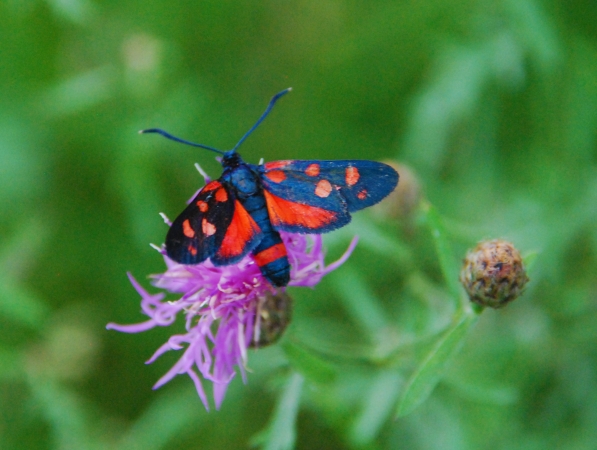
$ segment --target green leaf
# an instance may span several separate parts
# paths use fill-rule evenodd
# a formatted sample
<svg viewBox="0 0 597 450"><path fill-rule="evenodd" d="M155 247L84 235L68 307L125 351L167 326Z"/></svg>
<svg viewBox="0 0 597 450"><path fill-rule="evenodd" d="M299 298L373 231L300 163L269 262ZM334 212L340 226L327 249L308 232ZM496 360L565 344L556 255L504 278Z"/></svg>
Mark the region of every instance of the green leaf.
<svg viewBox="0 0 597 450"><path fill-rule="evenodd" d="M523 258L524 266L528 276L533 270L534 270L537 259L539 255L539 251L533 251L526 253Z"/></svg>
<svg viewBox="0 0 597 450"><path fill-rule="evenodd" d="M13 281L5 277L0 277L0 315L19 324L33 328L38 327L49 313L49 309L42 300L33 293L23 287L18 285Z"/></svg>
<svg viewBox="0 0 597 450"><path fill-rule="evenodd" d="M152 403L135 422L124 436L117 448L124 450L135 448L147 450L156 450L166 448L172 439L181 437L185 432L189 433L195 428L201 420L201 407L197 402L196 393L191 389L181 389L179 393L163 395Z"/></svg>
<svg viewBox="0 0 597 450"><path fill-rule="evenodd" d="M514 387L501 384L497 384L492 381L491 384L480 382L476 379L464 379L461 377L453 377L446 378L444 382L453 389L457 390L462 397L481 404L490 404L502 406L514 405L521 400L521 396L518 390Z"/></svg>
<svg viewBox="0 0 597 450"><path fill-rule="evenodd" d="M68 390L63 386L51 380L33 379L30 384L33 395L51 429L54 440L54 444L48 444L50 448L75 449L94 449L101 444L91 439L90 430L91 420L88 406L84 400L76 394Z"/></svg>
<svg viewBox="0 0 597 450"><path fill-rule="evenodd" d="M21 359L19 352L13 349L4 347L0 347L0 380L13 380L19 376L21 376L23 372L22 368Z"/></svg>
<svg viewBox="0 0 597 450"><path fill-rule="evenodd" d="M375 341L380 332L388 327L387 315L379 300L375 297L361 275L350 266L345 266L342 270L342 276L336 276L332 277L336 289L342 297L343 303L353 319L369 337L371 341Z"/></svg>
<svg viewBox="0 0 597 450"><path fill-rule="evenodd" d="M558 41L557 32L557 28L554 24L554 20L547 15L540 2L530 1L508 0L504 2L504 10L508 16L508 20L513 24L519 40L524 44L529 55L534 63L538 63L543 68L551 68L554 64L562 55L561 43Z"/></svg>
<svg viewBox="0 0 597 450"><path fill-rule="evenodd" d="M443 373L446 366L458 350L470 328L475 324L479 314L469 311L465 314L443 333L441 334L439 339L408 381L397 409L397 417L406 416L427 399L439 381Z"/></svg>
<svg viewBox="0 0 597 450"><path fill-rule="evenodd" d="M296 437L296 421L304 379L299 373L293 373L289 378L285 388L280 398L270 422L265 429L260 432L251 439L251 445L260 447L266 450L289 450L294 448Z"/></svg>
<svg viewBox="0 0 597 450"><path fill-rule="evenodd" d="M78 25L83 25L89 22L95 12L94 4L89 0L48 0L47 2L54 12L57 15Z"/></svg>
<svg viewBox="0 0 597 450"><path fill-rule="evenodd" d="M350 431L350 437L352 442L359 446L373 441L378 434L381 428L391 414L395 403L398 397L402 383L402 378L396 370L385 370L377 373L375 377L371 380L370 389L364 393L364 403L362 408L358 413Z"/></svg>
<svg viewBox="0 0 597 450"><path fill-rule="evenodd" d="M113 67L108 65L79 73L61 82L56 84L50 89L46 93L41 99L41 107L49 115L60 116L64 116L81 112L96 107L110 98L114 93L114 85L117 78L117 70Z"/></svg>
<svg viewBox="0 0 597 450"><path fill-rule="evenodd" d="M410 249L393 236L385 232L371 220L371 217L365 215L364 217L360 216L356 216L352 219L352 223L344 230L340 234L344 239L344 235L349 236L357 235L359 238L359 244L377 253L391 258L395 260L402 266L408 266L412 260Z"/></svg>
<svg viewBox="0 0 597 450"><path fill-rule="evenodd" d="M282 344L282 347L293 368L302 374L306 378L315 383L327 384L333 382L336 377L336 371L328 362L315 355L314 353L287 341Z"/></svg>
<svg viewBox="0 0 597 450"><path fill-rule="evenodd" d="M402 155L422 172L434 176L438 175L447 153L451 135L455 126L475 111L482 97L484 89L492 80L492 75L491 40L484 40L482 44L473 46L447 45L437 50L435 71L413 102L409 125L405 134Z"/></svg>
<svg viewBox="0 0 597 450"><path fill-rule="evenodd" d="M447 238L447 234L440 215L434 207L428 203L424 203L422 209L424 215L430 229L437 253L440 266L442 272L450 294L458 306L462 295L462 289L458 281L458 268L457 261L454 255L450 244Z"/></svg>

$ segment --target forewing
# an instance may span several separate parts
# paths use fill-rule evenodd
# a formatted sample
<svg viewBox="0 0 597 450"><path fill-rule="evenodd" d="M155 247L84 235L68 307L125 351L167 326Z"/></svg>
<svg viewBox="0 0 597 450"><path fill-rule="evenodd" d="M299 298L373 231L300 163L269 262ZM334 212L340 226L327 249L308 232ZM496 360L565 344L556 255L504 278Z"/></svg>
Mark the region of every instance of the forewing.
<svg viewBox="0 0 597 450"><path fill-rule="evenodd" d="M345 200L327 179L310 175L303 163L313 163L308 161L276 161L257 167L260 173L271 224L278 230L302 233L323 233L343 226L350 222L350 216Z"/></svg>
<svg viewBox="0 0 597 450"><path fill-rule="evenodd" d="M384 163L366 160L343 160L339 161L325 161L321 163L321 173L333 183L345 199L350 213L373 205L379 202L388 195L396 188L399 176L395 169Z"/></svg>
<svg viewBox="0 0 597 450"><path fill-rule="evenodd" d="M286 160L267 163L257 168L261 173L262 182L272 224L279 230L308 233L315 232L323 233L345 225L350 221L350 212L354 212L377 203L394 190L398 181L398 175L395 170L386 164L363 160L313 161Z"/></svg>
<svg viewBox="0 0 597 450"><path fill-rule="evenodd" d="M210 257L215 265L222 265L231 264L239 260L249 252L261 234L259 228L235 197L233 188L218 181L212 181L206 185L171 225L166 238L166 249L168 257L177 262L184 264L198 264Z"/></svg>

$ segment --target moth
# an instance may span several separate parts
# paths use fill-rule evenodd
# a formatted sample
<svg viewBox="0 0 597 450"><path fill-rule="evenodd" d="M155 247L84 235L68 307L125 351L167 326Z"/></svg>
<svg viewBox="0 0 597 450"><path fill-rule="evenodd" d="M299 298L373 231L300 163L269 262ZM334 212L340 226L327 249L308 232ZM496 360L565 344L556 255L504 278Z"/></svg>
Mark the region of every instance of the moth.
<svg viewBox="0 0 597 450"><path fill-rule="evenodd" d="M161 129L154 128L140 131L143 133L157 133L171 140L212 151L220 154L223 171L219 179L207 183L190 203L173 222L166 236L165 246L168 257L178 263L190 265L201 263L209 258L215 266L235 264L250 253L266 279L275 287L285 287L290 281L290 266L286 249L279 232L302 233L324 233L340 228L350 222L352 213L377 203L394 190L400 177L392 167L379 162L364 160L280 160L257 165L246 163L237 152L238 148L268 115L279 98L289 92L290 88L275 95L257 122L249 129L232 150L224 151L178 138Z"/></svg>

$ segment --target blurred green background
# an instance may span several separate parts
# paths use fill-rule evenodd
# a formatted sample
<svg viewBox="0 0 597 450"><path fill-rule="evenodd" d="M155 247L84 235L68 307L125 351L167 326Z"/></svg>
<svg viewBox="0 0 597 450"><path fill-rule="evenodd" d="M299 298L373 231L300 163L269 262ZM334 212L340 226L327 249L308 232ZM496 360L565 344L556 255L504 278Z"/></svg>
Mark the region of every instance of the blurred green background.
<svg viewBox="0 0 597 450"><path fill-rule="evenodd" d="M2 0L0 10L0 449L214 449L250 447L318 449L594 449L597 439L597 3L593 0L260 1ZM409 166L438 215L435 225L418 210L396 220L373 210L357 214L354 223L328 237L329 262L340 255L354 233L362 239L351 260L314 289L288 289L295 300L294 320L281 344L250 353L248 385L235 378L220 412L205 412L187 376L178 377L156 392L150 388L179 357L172 352L148 367L143 363L171 334L183 332L183 323L133 336L105 330L106 322L141 322L139 298L125 276L128 270L154 292L145 276L165 270L162 258L147 244L162 244L167 229L157 212L174 218L202 182L192 165L197 162L215 178L221 171L212 154L136 132L156 125L184 138L229 150L263 111L272 94L290 86L294 88L240 150L246 160L367 158L396 160ZM429 398L409 414L395 418L408 381L460 312L450 293L464 252L482 238L510 238L524 255L536 254L525 295L503 310L483 312L454 358L450 352L442 379ZM436 248L444 247L449 269L446 283ZM445 227L445 241L433 243L434 226Z"/></svg>

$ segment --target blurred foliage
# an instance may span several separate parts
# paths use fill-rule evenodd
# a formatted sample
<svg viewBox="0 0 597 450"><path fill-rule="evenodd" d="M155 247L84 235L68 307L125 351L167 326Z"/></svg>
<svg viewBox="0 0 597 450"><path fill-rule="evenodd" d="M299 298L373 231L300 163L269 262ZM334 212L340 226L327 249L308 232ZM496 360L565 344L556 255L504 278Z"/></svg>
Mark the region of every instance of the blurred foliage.
<svg viewBox="0 0 597 450"><path fill-rule="evenodd" d="M183 449L260 448L593 449L597 438L597 4L591 0L489 0L236 2L216 1L3 0L0 4L0 235L0 449ZM202 181L192 166L196 160L215 178L220 167L209 153L135 132L156 125L185 138L223 149L231 148L263 110L271 95L289 86L295 88L240 150L246 160L363 158L400 160L416 176L426 199L408 213L389 217L383 205L356 215L354 223L327 238L330 262L357 233L361 241L351 260L313 290L293 288L295 317L280 345L251 352L248 385L234 379L221 411L205 413L189 379L179 377L155 393L150 388L177 358L172 354L147 367L143 362L182 325L130 336L104 330L107 322L131 323L141 321L137 295L127 281L127 270L138 276L163 271L163 262L148 243L162 243L166 230L158 211L174 217ZM500 237L513 241L523 254L535 254L527 293L502 311L472 311L456 281L461 258L479 239Z"/></svg>

